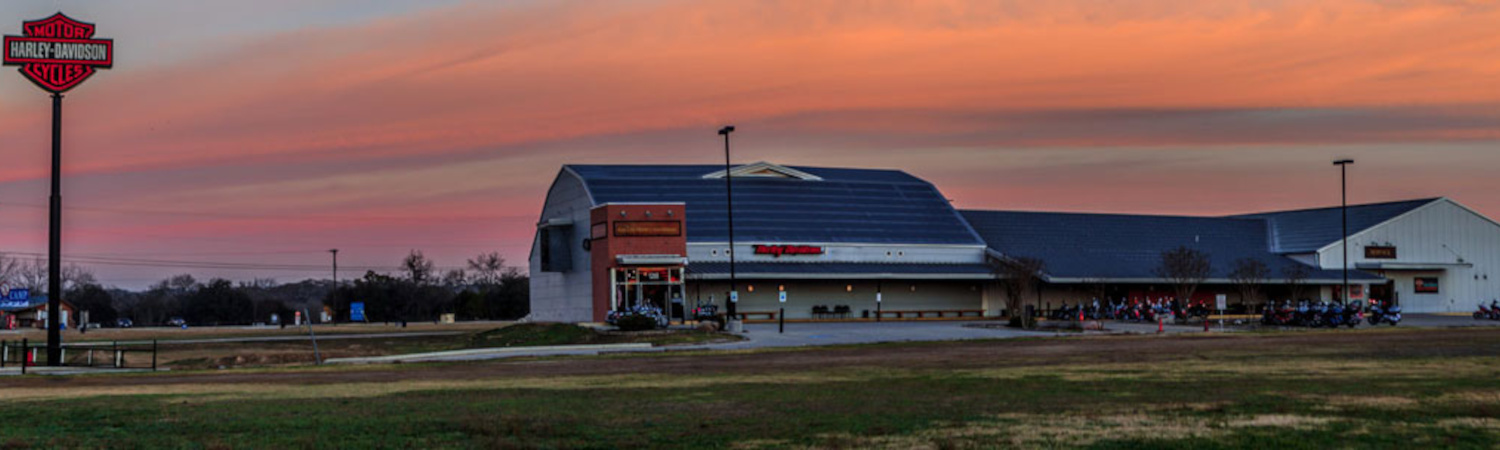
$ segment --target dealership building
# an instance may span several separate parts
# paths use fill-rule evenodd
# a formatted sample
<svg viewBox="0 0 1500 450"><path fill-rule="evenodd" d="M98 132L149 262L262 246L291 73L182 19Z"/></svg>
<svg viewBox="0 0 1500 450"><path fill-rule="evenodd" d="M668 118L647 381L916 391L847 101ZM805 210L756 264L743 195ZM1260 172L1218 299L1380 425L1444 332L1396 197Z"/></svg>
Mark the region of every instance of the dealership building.
<svg viewBox="0 0 1500 450"><path fill-rule="evenodd" d="M1091 298L1148 300L1171 297L1172 283L1158 275L1162 252L1185 246L1210 256L1212 270L1194 299L1239 298L1229 273L1238 260L1256 259L1270 269L1263 291L1270 298L1342 299L1343 269L1341 207L1210 217L957 210L932 183L898 170L782 166L763 162L735 167L727 175L721 165L564 165L549 190L537 226L530 257L532 320L599 323L611 311L647 304L668 311L686 311L698 304L716 304L723 311L734 276L738 311L750 319L771 319L784 310L786 319L824 320L923 319L1004 315L1006 302L993 262L1014 257L1036 258L1045 265L1040 286L1020 300L1046 309ZM1395 301L1411 312L1467 311L1499 295L1500 224L1447 198L1349 206L1349 298ZM733 247L726 192L726 174L733 183Z"/></svg>

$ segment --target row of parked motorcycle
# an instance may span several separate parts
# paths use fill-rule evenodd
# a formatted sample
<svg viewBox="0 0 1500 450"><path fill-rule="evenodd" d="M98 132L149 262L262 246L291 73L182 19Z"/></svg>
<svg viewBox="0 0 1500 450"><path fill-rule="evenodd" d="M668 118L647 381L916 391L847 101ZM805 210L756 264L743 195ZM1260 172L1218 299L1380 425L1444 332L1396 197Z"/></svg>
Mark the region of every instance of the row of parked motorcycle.
<svg viewBox="0 0 1500 450"><path fill-rule="evenodd" d="M1159 300L1142 302L1119 300L1106 301L1102 305L1097 299L1089 303L1081 302L1075 305L1064 304L1059 308L1052 311L1047 317L1052 320L1113 320L1135 322L1155 322L1159 320L1178 322L1185 322L1193 318L1206 318L1211 312L1204 303L1191 303L1185 307L1179 302Z"/></svg>
<svg viewBox="0 0 1500 450"><path fill-rule="evenodd" d="M1362 301L1352 301L1347 304L1336 302L1302 300L1294 303L1287 299L1279 306L1270 303L1263 308L1261 324L1272 326L1320 327L1333 328L1344 326L1352 328L1366 321L1373 326L1384 324L1398 325L1402 319L1401 309L1399 305L1387 305L1382 302L1372 302L1367 309Z"/></svg>
<svg viewBox="0 0 1500 450"><path fill-rule="evenodd" d="M1473 314L1473 318L1479 320L1495 320L1500 321L1500 300L1492 300L1491 304L1487 307L1482 304L1479 305L1479 309Z"/></svg>

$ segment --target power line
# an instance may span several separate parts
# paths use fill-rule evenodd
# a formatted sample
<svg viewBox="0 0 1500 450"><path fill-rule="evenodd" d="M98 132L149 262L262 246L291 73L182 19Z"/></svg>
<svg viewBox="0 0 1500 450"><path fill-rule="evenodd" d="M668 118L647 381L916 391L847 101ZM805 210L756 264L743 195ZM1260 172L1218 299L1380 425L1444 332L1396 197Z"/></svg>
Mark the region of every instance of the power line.
<svg viewBox="0 0 1500 450"><path fill-rule="evenodd" d="M261 213L249 214L162 210L70 206L63 209L77 211L111 213L115 214L160 216L164 215L221 218L297 220L351 220L368 221L433 220L430 218L414 215L406 216L357 215L344 216L311 214L267 214ZM490 215L444 216L442 220L530 220L536 216L529 215ZM0 201L0 206L8 206L45 209L48 205L43 205L19 202Z"/></svg>
<svg viewBox="0 0 1500 450"><path fill-rule="evenodd" d="M83 265L101 265L153 267L210 269L241 270L304 271L326 271L326 266L313 264L252 263L236 262L189 260L173 260L132 258L79 256L75 255L62 258L66 262ZM403 270L402 266L389 266L367 265L365 266L347 266L351 270L396 271ZM1 254L19 255L39 258L47 255L42 253L27 252L6 252ZM434 266L434 270L443 270L464 269L468 266Z"/></svg>

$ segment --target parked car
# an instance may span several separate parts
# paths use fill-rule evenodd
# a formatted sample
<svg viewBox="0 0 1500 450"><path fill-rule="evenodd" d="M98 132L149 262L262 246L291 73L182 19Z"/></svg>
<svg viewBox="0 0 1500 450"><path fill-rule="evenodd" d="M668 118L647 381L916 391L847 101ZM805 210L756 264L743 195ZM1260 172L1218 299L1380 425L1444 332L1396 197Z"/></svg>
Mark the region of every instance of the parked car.
<svg viewBox="0 0 1500 450"><path fill-rule="evenodd" d="M173 317L168 320L167 325L177 327L185 326L186 322L183 318L179 317Z"/></svg>
<svg viewBox="0 0 1500 450"><path fill-rule="evenodd" d="M117 328L133 328L133 320L126 318L118 318L115 324Z"/></svg>

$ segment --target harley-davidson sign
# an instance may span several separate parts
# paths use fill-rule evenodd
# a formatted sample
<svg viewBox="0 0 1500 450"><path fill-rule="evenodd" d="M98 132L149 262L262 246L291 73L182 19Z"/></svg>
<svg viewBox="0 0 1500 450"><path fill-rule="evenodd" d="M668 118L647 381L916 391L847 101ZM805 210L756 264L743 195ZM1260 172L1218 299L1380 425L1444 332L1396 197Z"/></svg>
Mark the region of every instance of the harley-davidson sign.
<svg viewBox="0 0 1500 450"><path fill-rule="evenodd" d="M18 65L21 73L43 89L55 93L66 92L90 77L98 69L109 69L113 62L113 43L111 39L94 39L95 25L71 19L60 12L42 20L23 22L23 36L8 35L4 37L4 65Z"/></svg>
<svg viewBox="0 0 1500 450"><path fill-rule="evenodd" d="M771 255L775 257L779 257L783 255L820 255L824 253L823 247L802 245L754 245L754 253L760 255Z"/></svg>

